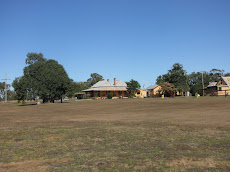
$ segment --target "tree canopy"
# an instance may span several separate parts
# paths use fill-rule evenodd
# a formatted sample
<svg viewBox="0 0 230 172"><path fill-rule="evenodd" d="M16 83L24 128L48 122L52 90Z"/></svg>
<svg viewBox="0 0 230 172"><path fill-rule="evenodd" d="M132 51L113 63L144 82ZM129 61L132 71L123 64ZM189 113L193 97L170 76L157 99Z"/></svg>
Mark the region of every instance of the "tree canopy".
<svg viewBox="0 0 230 172"><path fill-rule="evenodd" d="M176 91L176 88L175 87L172 83L164 82L160 84L161 88L161 92L162 91L164 95L169 96L173 96L175 91Z"/></svg>
<svg viewBox="0 0 230 172"><path fill-rule="evenodd" d="M87 81L89 87L90 87L95 84L99 81L103 80L103 76L100 75L96 73L93 73L89 76L91 76Z"/></svg>
<svg viewBox="0 0 230 172"><path fill-rule="evenodd" d="M5 82L0 82L0 100L3 100L5 96Z"/></svg>
<svg viewBox="0 0 230 172"><path fill-rule="evenodd" d="M172 67L172 69L167 71L169 72L168 73L157 77L156 82L159 85L165 82L172 83L178 91L190 91L194 95L203 89L203 85L204 83L204 87L206 87L209 83L210 82L217 82L220 78L222 76L230 76L230 73L228 73L224 74L224 70L217 69L213 69L209 72L204 71L200 72L192 72L191 74L187 75L187 72L184 70L182 65L178 63L175 63ZM203 76L203 83L202 82L202 74Z"/></svg>
<svg viewBox="0 0 230 172"><path fill-rule="evenodd" d="M41 53L40 54L32 53L28 53L27 55L26 64L28 64L29 65L24 68L24 74L21 78L16 78L13 82L13 86L16 92L16 93L18 100L33 99L34 99L38 96L43 99L43 102L51 101L52 102L57 99L61 99L62 101L62 97L66 95L67 93L72 91L72 81L68 76L68 75L62 65L58 64L58 62L54 60L49 60L45 59Z"/></svg>
<svg viewBox="0 0 230 172"><path fill-rule="evenodd" d="M0 82L0 97L1 99L4 95L5 83L4 82Z"/></svg>
<svg viewBox="0 0 230 172"><path fill-rule="evenodd" d="M26 64L30 65L33 64L38 61L43 62L45 62L47 59L44 58L42 53L36 54L38 53L28 53L27 56L26 60Z"/></svg>
<svg viewBox="0 0 230 172"><path fill-rule="evenodd" d="M24 76L16 78L15 79L12 84L13 88L14 86L14 92L15 90L16 94L15 96L18 101L22 100L24 103L24 99L25 101L27 97L27 90L28 86L27 81Z"/></svg>
<svg viewBox="0 0 230 172"><path fill-rule="evenodd" d="M5 90L6 92L5 87L5 82L0 82L0 101L4 100L5 98ZM8 88L10 88L10 84L8 84L6 85L7 93L7 98L8 100L12 100L14 97L14 91L12 91Z"/></svg>
<svg viewBox="0 0 230 172"><path fill-rule="evenodd" d="M224 70L216 69L212 69L209 73L210 77L212 82L217 82L220 78L220 77L224 75Z"/></svg>
<svg viewBox="0 0 230 172"><path fill-rule="evenodd" d="M81 92L81 91L86 89L89 88L88 83L86 82L75 82L73 83L74 85L74 92L76 93L77 92Z"/></svg>
<svg viewBox="0 0 230 172"><path fill-rule="evenodd" d="M176 87L178 91L187 91L189 89L188 84L188 76L186 70L184 70L182 65L178 63L175 63L172 67L172 69L167 71L169 72L168 73L163 75L158 76L156 82L159 86L162 83L166 82L171 83Z"/></svg>
<svg viewBox="0 0 230 172"><path fill-rule="evenodd" d="M126 82L127 86L127 90L129 91L129 95L130 97L134 97L134 96L138 89L140 89L141 86L140 85L138 81L132 79L128 82Z"/></svg>

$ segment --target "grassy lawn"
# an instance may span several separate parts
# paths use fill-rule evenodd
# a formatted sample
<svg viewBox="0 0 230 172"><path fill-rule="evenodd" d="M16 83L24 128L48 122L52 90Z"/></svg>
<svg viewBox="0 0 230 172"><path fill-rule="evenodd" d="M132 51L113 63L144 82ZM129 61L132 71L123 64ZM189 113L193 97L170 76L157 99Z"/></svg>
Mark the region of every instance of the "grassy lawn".
<svg viewBox="0 0 230 172"><path fill-rule="evenodd" d="M138 99L116 100L99 100L36 105L21 106L15 103L0 103L0 171L230 171L230 97L203 97L199 99L194 98Z"/></svg>

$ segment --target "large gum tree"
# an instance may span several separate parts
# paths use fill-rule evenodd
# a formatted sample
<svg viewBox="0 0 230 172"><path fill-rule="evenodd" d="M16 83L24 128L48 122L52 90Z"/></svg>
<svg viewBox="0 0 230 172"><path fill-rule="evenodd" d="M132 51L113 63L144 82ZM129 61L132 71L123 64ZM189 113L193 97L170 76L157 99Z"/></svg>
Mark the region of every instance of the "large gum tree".
<svg viewBox="0 0 230 172"><path fill-rule="evenodd" d="M54 103L55 100L60 99L62 103L62 99L65 95L69 94L68 91L74 89L71 89L72 85L72 81L68 76L63 66L58 63L57 61L53 60L52 59L48 60L43 57L43 54L32 53L28 53L27 56L26 62L27 66L24 69L24 75L19 79L18 77L15 81L14 87L17 95L19 95L18 98L23 99L27 98L28 99L35 99L38 97L42 98L44 103L49 101Z"/></svg>

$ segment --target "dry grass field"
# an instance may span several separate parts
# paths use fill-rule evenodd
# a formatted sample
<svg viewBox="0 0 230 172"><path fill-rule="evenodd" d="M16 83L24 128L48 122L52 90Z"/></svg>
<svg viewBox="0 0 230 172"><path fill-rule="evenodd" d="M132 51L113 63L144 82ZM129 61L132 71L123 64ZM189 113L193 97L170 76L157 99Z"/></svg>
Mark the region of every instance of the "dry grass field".
<svg viewBox="0 0 230 172"><path fill-rule="evenodd" d="M28 104L24 106L14 103L0 103L0 171L32 171L36 172L43 171L230 171L230 97L202 97L198 99L194 98L136 99L110 100L72 101L62 103L34 105Z"/></svg>

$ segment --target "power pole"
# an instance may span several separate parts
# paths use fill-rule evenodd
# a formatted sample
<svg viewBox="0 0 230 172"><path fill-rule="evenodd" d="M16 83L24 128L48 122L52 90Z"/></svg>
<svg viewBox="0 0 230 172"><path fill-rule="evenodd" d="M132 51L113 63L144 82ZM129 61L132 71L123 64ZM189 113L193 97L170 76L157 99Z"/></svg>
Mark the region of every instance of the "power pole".
<svg viewBox="0 0 230 172"><path fill-rule="evenodd" d="M7 79L7 71L5 74L5 79L1 79L5 81L5 102L7 102L7 80L11 80L9 79Z"/></svg>
<svg viewBox="0 0 230 172"><path fill-rule="evenodd" d="M204 95L204 82L203 75L204 71L202 71L202 81L203 93L203 97Z"/></svg>

